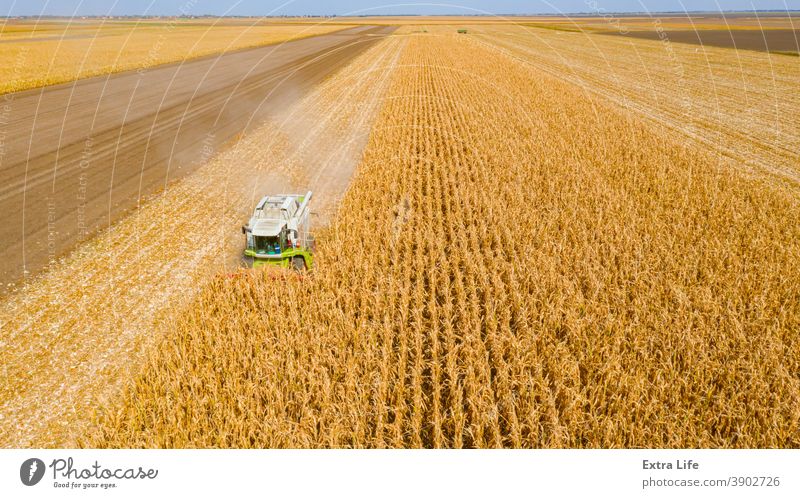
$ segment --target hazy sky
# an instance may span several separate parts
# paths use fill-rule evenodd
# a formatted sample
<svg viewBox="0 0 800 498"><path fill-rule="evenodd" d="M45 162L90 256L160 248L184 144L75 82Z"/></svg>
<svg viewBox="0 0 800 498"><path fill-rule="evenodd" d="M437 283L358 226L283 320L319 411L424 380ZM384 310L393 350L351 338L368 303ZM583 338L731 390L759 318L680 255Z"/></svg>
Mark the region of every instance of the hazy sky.
<svg viewBox="0 0 800 498"><path fill-rule="evenodd" d="M708 11L731 10L773 10L800 9L800 0L549 0L466 0L419 3L415 2L363 0L0 0L0 16L33 15L177 15L183 13L191 15L298 15L307 14L320 15L419 14L466 14L491 13L496 14L529 13L627 12L648 12L698 10Z"/></svg>

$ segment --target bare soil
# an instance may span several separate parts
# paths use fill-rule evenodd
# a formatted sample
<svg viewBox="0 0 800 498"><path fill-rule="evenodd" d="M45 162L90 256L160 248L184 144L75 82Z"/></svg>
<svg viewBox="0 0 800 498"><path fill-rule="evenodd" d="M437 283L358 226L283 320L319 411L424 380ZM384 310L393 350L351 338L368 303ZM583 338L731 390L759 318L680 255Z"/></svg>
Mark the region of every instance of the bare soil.
<svg viewBox="0 0 800 498"><path fill-rule="evenodd" d="M315 85L340 68L394 27L360 27L282 44L257 48L134 72L81 80L68 84L5 95L0 122L0 266L0 294L70 252L77 244L112 224L148 196L204 164L234 138L279 114Z"/></svg>
<svg viewBox="0 0 800 498"><path fill-rule="evenodd" d="M654 30L630 31L623 35L618 32L608 32L607 34L653 40L658 40L665 36L671 42L705 45L742 50L753 50L765 52L796 54L800 51L800 30L794 29L767 29L763 30L723 29L701 29L697 30L665 30L660 33Z"/></svg>

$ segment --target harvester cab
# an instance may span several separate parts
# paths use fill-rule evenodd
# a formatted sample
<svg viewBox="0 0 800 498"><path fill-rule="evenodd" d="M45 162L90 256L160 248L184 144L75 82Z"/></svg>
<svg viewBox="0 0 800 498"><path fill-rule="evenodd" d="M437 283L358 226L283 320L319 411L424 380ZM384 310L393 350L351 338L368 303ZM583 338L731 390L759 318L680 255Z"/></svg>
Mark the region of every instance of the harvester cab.
<svg viewBox="0 0 800 498"><path fill-rule="evenodd" d="M242 227L242 232L246 237L245 258L256 268L264 266L274 266L299 270L312 268L314 241L309 232L310 218L309 202L313 193L309 191L304 195L284 195L266 196L258 203L248 224Z"/></svg>

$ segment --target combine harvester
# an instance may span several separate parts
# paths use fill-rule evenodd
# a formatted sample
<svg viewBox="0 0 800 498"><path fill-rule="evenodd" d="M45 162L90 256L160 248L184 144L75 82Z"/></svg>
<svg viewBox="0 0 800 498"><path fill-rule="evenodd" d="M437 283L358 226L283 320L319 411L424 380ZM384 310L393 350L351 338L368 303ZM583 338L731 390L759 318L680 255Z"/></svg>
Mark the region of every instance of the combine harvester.
<svg viewBox="0 0 800 498"><path fill-rule="evenodd" d="M242 232L246 237L246 248L243 254L253 268L268 266L291 268L299 271L312 268L313 258L314 238L309 234L310 214L308 206L312 195L310 191L304 195L284 195L266 196L258 203L248 224L242 227Z"/></svg>

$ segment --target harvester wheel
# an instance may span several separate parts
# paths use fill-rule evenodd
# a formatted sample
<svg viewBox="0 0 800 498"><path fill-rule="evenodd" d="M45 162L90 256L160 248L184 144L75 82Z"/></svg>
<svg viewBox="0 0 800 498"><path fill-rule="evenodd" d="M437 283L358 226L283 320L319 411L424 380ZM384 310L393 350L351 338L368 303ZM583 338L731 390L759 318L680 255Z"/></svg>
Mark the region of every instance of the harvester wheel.
<svg viewBox="0 0 800 498"><path fill-rule="evenodd" d="M295 270L300 271L306 269L306 266L304 258L300 256L295 256L292 260L292 265Z"/></svg>

